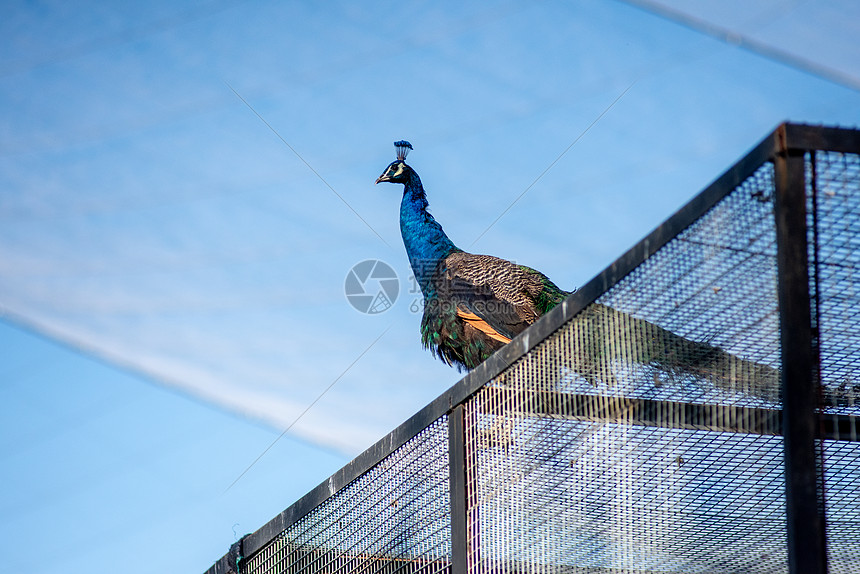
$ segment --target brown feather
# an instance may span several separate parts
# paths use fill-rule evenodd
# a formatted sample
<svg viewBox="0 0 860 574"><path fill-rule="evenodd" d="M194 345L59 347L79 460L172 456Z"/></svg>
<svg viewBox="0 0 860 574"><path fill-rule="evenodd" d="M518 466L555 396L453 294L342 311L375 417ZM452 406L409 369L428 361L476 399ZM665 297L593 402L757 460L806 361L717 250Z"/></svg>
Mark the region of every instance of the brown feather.
<svg viewBox="0 0 860 574"><path fill-rule="evenodd" d="M511 339L499 333L485 321L475 314L458 308L457 311L457 316L464 320L467 324L484 333L490 337L505 344L509 343Z"/></svg>

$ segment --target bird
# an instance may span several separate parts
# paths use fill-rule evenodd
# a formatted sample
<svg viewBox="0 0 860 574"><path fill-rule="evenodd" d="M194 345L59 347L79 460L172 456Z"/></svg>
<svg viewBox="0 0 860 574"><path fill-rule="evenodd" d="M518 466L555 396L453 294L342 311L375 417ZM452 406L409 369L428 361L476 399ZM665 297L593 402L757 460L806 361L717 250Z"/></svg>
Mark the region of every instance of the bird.
<svg viewBox="0 0 860 574"><path fill-rule="evenodd" d="M472 370L572 293L560 288L542 273L524 265L493 256L468 253L456 246L430 212L425 190L417 172L404 161L413 146L405 140L394 143L398 158L388 166L375 182L403 183L404 189L400 210L400 227L402 237L415 279L423 294L424 308L420 330L422 344L444 362L461 370Z"/></svg>
<svg viewBox="0 0 860 574"><path fill-rule="evenodd" d="M420 327L421 341L437 358L461 371L473 369L576 291L561 289L540 271L494 256L469 253L457 247L430 212L426 191L417 172L404 161L413 146L406 140L395 141L396 157L376 180L376 184L385 182L404 185L400 209L400 230L411 268L423 295L424 309ZM771 397L778 386L778 369L730 354L708 342L690 340L646 320L595 302L580 312L579 321L588 333L583 344L571 358L571 369L594 386L600 383L614 384L615 376L608 367L615 360L632 361L673 376L688 376L710 380L718 386L735 390L744 389L758 395ZM660 377L654 372L655 387L660 385ZM625 355L633 349L634 356Z"/></svg>

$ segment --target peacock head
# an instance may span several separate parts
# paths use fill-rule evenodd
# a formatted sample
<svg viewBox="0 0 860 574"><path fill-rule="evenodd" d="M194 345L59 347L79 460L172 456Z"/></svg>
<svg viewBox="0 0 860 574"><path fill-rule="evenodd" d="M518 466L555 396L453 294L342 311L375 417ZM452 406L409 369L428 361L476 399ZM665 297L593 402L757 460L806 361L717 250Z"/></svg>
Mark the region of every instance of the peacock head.
<svg viewBox="0 0 860 574"><path fill-rule="evenodd" d="M376 184L381 182L400 183L406 184L409 180L412 170L404 161L409 151L413 149L411 144L407 141L403 140L394 143L397 151L397 159L389 165L380 177L376 179Z"/></svg>

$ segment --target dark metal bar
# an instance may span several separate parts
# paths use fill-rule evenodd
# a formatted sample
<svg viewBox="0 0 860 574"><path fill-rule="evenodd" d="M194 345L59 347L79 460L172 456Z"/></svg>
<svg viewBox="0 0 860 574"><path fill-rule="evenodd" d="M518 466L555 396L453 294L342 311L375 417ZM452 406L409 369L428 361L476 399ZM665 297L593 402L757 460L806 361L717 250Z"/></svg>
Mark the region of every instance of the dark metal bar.
<svg viewBox="0 0 860 574"><path fill-rule="evenodd" d="M785 144L796 150L818 150L848 153L860 153L860 130L798 124L785 124L782 128L785 134Z"/></svg>
<svg viewBox="0 0 860 574"><path fill-rule="evenodd" d="M240 539L231 546L229 551L206 572L206 574L238 574L241 570L243 561L245 557L243 545L247 536Z"/></svg>
<svg viewBox="0 0 860 574"><path fill-rule="evenodd" d="M450 493L452 548L451 574L468 574L468 534L466 470L465 430L464 421L464 409L463 405L457 405L450 414L448 421L449 443Z"/></svg>
<svg viewBox="0 0 860 574"><path fill-rule="evenodd" d="M783 435L783 410L722 405L686 403L670 401L562 393L554 391L514 391L502 388L487 388L482 394L482 400L476 403L476 407L480 412L492 414L495 405L504 404L517 405L517 412L538 417L544 416L598 423L613 423L640 426L779 436ZM845 415L828 415L822 422L822 439L838 441L857 441L860 430L860 417Z"/></svg>
<svg viewBox="0 0 860 574"><path fill-rule="evenodd" d="M802 150L792 149L786 139L786 131L784 126L777 131L781 150L775 155L775 209L777 241L778 292L782 365L781 374L783 392L788 554L790 572L794 574L825 574L827 570L825 524L819 479L818 417L816 411L818 405L817 356L817 338L814 329L810 295L804 154Z"/></svg>
<svg viewBox="0 0 860 574"><path fill-rule="evenodd" d="M228 553L223 556L217 561L204 573L206 574L235 574L235 569L230 564L230 558Z"/></svg>

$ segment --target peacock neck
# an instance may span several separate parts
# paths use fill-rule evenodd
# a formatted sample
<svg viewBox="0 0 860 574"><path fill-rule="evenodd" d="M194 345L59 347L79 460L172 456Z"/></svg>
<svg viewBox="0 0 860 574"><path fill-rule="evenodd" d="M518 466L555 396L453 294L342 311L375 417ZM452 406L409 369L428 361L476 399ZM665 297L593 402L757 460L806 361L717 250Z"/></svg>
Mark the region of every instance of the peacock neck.
<svg viewBox="0 0 860 574"><path fill-rule="evenodd" d="M425 296L432 295L432 275L439 261L454 252L460 251L447 236L441 226L428 211L428 204L423 186L417 174L412 171L409 181L405 184L400 213L400 224L402 237L413 272Z"/></svg>

